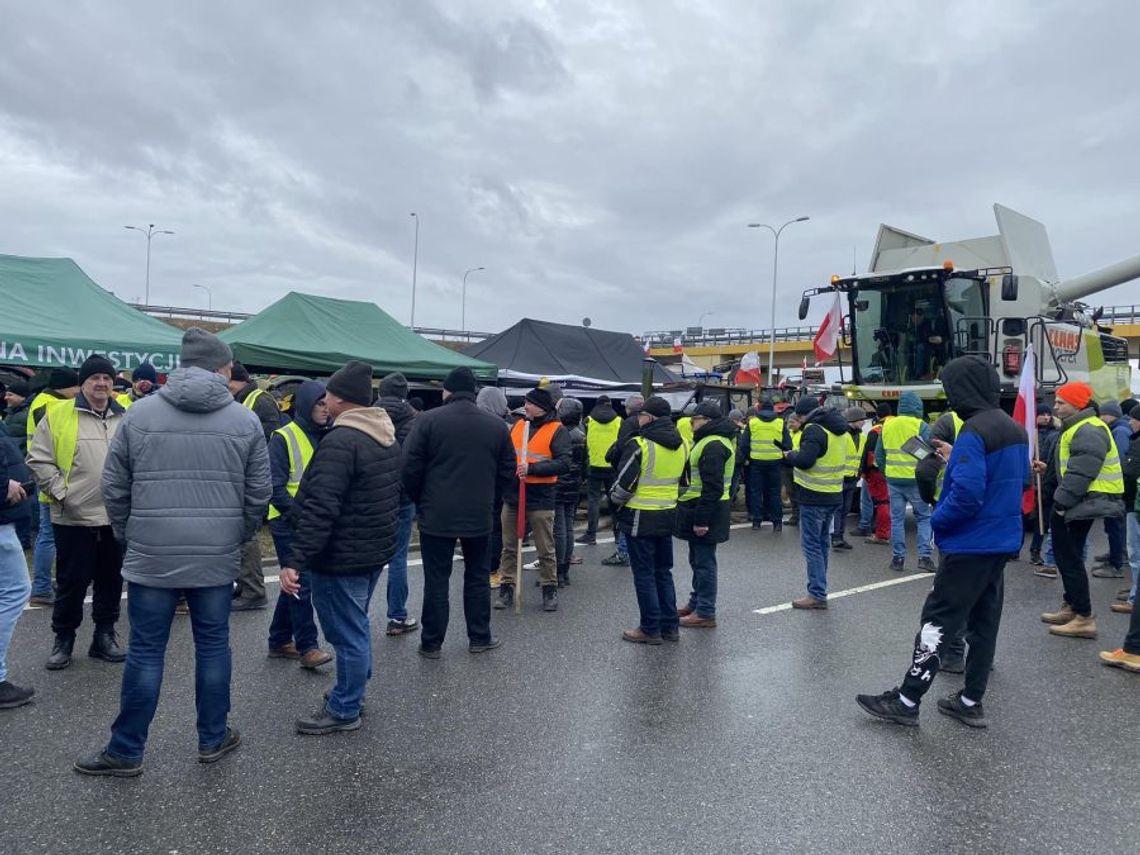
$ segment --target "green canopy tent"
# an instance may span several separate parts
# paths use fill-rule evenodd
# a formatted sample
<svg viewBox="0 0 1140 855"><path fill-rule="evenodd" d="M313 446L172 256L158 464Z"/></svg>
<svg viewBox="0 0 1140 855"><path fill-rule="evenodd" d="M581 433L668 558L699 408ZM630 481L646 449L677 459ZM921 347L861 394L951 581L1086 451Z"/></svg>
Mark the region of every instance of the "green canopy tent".
<svg viewBox="0 0 1140 855"><path fill-rule="evenodd" d="M233 349L235 358L254 371L330 374L354 358L371 365L378 376L399 370L411 380L441 380L454 368L465 365L482 381L495 381L498 367L468 357L422 338L371 303L330 298L291 292L255 316L219 334Z"/></svg>
<svg viewBox="0 0 1140 855"><path fill-rule="evenodd" d="M35 367L79 366L91 353L102 353L120 370L130 370L148 361L160 372L168 372L178 367L182 331L139 312L96 284L73 260L66 258L36 258L0 255L0 365Z"/></svg>

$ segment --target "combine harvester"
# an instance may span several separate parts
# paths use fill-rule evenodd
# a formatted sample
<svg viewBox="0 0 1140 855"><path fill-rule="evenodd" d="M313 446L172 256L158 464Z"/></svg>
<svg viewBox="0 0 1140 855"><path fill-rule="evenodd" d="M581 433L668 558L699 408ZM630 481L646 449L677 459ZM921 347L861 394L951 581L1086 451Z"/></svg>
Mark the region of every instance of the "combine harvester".
<svg viewBox="0 0 1140 855"><path fill-rule="evenodd" d="M1030 344L1037 357L1038 382L1044 397L1062 383L1079 380L1091 383L1097 401L1122 400L1130 395L1131 373L1126 340L1097 325L1100 314L1078 300L1140 277L1140 255L1064 282L1059 279L1044 225L1011 209L994 204L999 235L942 244L883 224L880 228L868 274L833 278L831 285L804 291L798 317L805 320L812 297L837 292L844 296L845 342L851 346L853 382L843 388L847 398L872 402L897 400L903 391L916 391L931 414L946 409L945 395L938 377L942 366L957 355L977 354L993 362L1001 376L1003 401L1010 409L1016 396L1023 355Z"/></svg>

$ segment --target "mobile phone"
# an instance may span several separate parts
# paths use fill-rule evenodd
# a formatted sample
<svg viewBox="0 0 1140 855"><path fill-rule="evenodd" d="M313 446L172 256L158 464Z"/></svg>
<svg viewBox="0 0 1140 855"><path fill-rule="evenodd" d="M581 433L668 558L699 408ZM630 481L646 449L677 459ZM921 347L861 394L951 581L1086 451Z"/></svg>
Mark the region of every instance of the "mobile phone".
<svg viewBox="0 0 1140 855"><path fill-rule="evenodd" d="M903 451L913 456L918 460L923 460L932 455L936 454L935 448L919 436L915 436L905 441L902 446Z"/></svg>
<svg viewBox="0 0 1140 855"><path fill-rule="evenodd" d="M31 496L34 492L36 488L36 481L29 481L27 482L22 482L20 485L21 487L28 496Z"/></svg>

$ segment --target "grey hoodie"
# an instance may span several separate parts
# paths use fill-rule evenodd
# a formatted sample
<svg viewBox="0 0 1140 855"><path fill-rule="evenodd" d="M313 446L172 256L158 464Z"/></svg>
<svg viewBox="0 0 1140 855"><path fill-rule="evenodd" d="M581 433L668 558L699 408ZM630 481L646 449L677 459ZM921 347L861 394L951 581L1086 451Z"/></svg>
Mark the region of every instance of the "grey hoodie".
<svg viewBox="0 0 1140 855"><path fill-rule="evenodd" d="M505 420L509 410L507 397L502 388L494 386L487 386L479 390L476 399L476 403L479 408L497 417Z"/></svg>
<svg viewBox="0 0 1140 855"><path fill-rule="evenodd" d="M267 450L259 417L234 400L221 376L197 367L176 369L160 392L135 403L128 411L112 443L102 477L102 493L115 537L127 546L121 575L128 581L155 587L210 587L232 583L239 573L241 545L256 534L266 510L271 490Z"/></svg>

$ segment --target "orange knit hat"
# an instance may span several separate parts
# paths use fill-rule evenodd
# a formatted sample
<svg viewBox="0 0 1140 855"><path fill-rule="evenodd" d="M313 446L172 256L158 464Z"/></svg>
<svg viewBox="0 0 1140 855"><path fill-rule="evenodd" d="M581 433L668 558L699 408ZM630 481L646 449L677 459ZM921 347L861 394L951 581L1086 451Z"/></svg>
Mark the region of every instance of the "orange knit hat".
<svg viewBox="0 0 1140 855"><path fill-rule="evenodd" d="M1088 406L1093 396L1092 388L1088 383L1080 382L1069 382L1059 387L1056 391L1056 397L1079 409L1083 409Z"/></svg>

